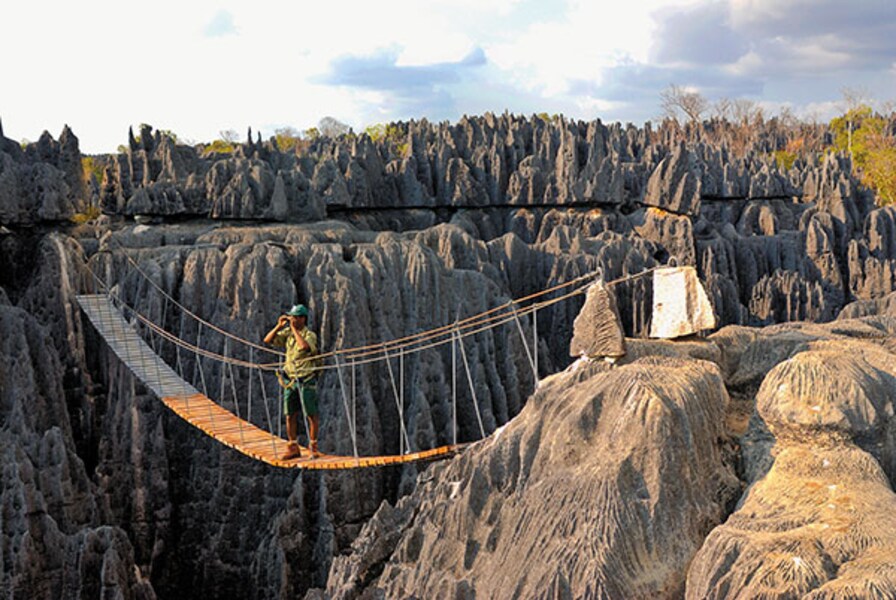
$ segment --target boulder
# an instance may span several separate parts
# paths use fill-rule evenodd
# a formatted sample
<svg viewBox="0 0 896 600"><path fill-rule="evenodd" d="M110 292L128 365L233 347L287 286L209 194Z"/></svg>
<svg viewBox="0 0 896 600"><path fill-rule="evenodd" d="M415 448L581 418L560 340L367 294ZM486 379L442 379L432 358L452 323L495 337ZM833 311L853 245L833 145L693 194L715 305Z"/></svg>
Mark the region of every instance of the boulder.
<svg viewBox="0 0 896 600"><path fill-rule="evenodd" d="M774 462L768 473L760 472L736 511L725 523L712 531L688 570L686 598L697 600L738 597L863 598L896 598L896 524L890 515L896 508L896 497L891 486L896 477L893 458L896 453L894 407L896 403L896 356L874 345L852 342L826 342L822 347L801 352L774 368L764 380L757 399L757 412L762 424L775 437Z"/></svg>
<svg viewBox="0 0 896 600"><path fill-rule="evenodd" d="M653 309L649 337L667 339L687 336L716 327L716 321L708 297L693 267L668 267L655 270L653 274Z"/></svg>
<svg viewBox="0 0 896 600"><path fill-rule="evenodd" d="M451 462L433 469L412 494L393 507L384 505L359 536L350 554L335 558L326 589L332 598L378 597L504 597L679 598L683 592L683 571L699 547L705 532L724 517L726 505L740 489L723 457L723 415L727 398L717 366L703 361L650 357L619 368L585 360L562 373L544 380L519 417L485 442L473 447Z"/></svg>
<svg viewBox="0 0 896 600"><path fill-rule="evenodd" d="M616 306L615 295L601 280L589 286L584 304L574 322L574 331L569 350L571 357L586 356L590 358L606 357L611 358L622 356L626 353L624 334Z"/></svg>

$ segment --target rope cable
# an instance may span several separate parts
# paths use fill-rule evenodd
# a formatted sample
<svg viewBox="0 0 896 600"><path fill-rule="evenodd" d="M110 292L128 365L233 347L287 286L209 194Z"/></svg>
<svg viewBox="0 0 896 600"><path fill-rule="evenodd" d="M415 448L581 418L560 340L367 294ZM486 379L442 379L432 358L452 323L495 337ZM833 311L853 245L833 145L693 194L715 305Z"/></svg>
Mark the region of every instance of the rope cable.
<svg viewBox="0 0 896 600"><path fill-rule="evenodd" d="M513 310L514 320L518 329L528 361L533 373L534 380L537 382L538 378L537 373L537 368L533 359L526 336L516 310L515 307ZM535 313L533 310L533 316Z"/></svg>
<svg viewBox="0 0 896 600"><path fill-rule="evenodd" d="M125 258L134 268L143 277L164 296L177 306L196 321L203 324L210 329L224 336L249 346L275 355L280 355L284 353L261 345L231 333L223 329L204 319L184 306L175 299L153 280L139 264L128 254L127 249L117 240L110 236L110 239L114 240L121 250Z"/></svg>
<svg viewBox="0 0 896 600"><path fill-rule="evenodd" d="M338 379L348 426L353 448L353 453L355 457L358 457L356 438L356 434L351 417L347 392L343 377L342 367L337 356L337 371Z"/></svg>
<svg viewBox="0 0 896 600"><path fill-rule="evenodd" d="M471 373L466 354L463 342L458 337L458 340L465 369L476 413L478 423L482 438L485 438L485 433L480 410L478 400L472 378Z"/></svg>
<svg viewBox="0 0 896 600"><path fill-rule="evenodd" d="M395 401L399 412L400 430L399 434L400 454L403 454L404 444L407 439L407 435L405 428L404 421L402 417L402 411L399 402L399 393L397 388L388 350L384 349L385 356L386 356L385 360L387 367Z"/></svg>

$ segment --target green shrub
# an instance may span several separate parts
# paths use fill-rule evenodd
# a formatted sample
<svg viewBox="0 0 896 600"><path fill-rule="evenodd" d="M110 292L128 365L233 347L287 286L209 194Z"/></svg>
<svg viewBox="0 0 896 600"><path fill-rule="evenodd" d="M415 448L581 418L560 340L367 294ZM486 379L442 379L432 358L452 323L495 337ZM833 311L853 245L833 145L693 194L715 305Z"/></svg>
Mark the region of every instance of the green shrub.
<svg viewBox="0 0 896 600"><path fill-rule="evenodd" d="M235 144L221 139L218 139L205 146L202 150L202 155L207 156L213 153L231 154L235 149Z"/></svg>
<svg viewBox="0 0 896 600"><path fill-rule="evenodd" d="M91 176L95 177L96 181L98 184L102 183L105 166L104 162L92 156L81 156L83 179L85 183L89 182Z"/></svg>
<svg viewBox="0 0 896 600"><path fill-rule="evenodd" d="M75 214L69 219L76 224L83 224L95 220L102 214L99 206L92 204L88 204L82 211Z"/></svg>

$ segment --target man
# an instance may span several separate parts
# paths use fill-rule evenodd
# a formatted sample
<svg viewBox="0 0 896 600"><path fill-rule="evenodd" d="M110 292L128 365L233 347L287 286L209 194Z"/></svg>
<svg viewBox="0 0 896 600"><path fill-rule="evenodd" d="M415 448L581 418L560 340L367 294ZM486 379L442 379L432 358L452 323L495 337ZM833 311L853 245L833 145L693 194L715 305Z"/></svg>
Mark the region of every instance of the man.
<svg viewBox="0 0 896 600"><path fill-rule="evenodd" d="M288 444L288 451L280 458L287 460L300 457L301 453L297 440L298 436L298 413L301 408L307 420L311 458L318 457L317 436L319 423L316 390L319 359L314 358L319 351L317 335L307 327L308 311L304 305L294 305L287 314L280 317L277 323L265 336L264 342L285 349L286 355L284 370L289 382L284 391L284 407Z"/></svg>

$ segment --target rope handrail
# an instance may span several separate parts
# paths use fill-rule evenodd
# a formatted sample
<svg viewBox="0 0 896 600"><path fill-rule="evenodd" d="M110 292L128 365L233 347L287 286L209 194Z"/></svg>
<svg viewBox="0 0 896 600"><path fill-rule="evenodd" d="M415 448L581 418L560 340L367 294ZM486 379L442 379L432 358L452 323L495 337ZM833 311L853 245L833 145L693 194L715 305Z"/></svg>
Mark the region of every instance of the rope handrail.
<svg viewBox="0 0 896 600"><path fill-rule="evenodd" d="M219 354L192 344L169 332L135 309L111 292L106 293L133 313L136 318L147 327L174 344L197 355L223 363L248 368L254 368L275 373L280 367L275 363L256 363ZM458 339L462 339L505 324L516 318L513 313L503 313L472 323L468 323L463 329L468 330L463 333L458 332ZM584 288L577 288L571 292L549 300L533 304L517 311L516 315L526 315L584 292ZM446 335L450 335L451 331L439 335L420 340L402 347L407 348L406 352L414 353L433 348L449 343L451 339L444 339L421 346L411 347L415 344ZM356 360L357 356L350 356L357 366L384 360L384 356L380 356L381 352L365 353L374 356L361 360ZM336 364L326 364L318 367L320 371L338 368Z"/></svg>
<svg viewBox="0 0 896 600"><path fill-rule="evenodd" d="M319 355L318 358L326 358L337 355L358 356L365 350L380 349L384 346L388 346L391 351L406 342L421 337L430 337L448 331L458 325L465 324L495 312L516 303L524 302L572 285L586 279L590 279L599 273L601 269L597 269L568 281L520 298L511 300L506 303L481 312L453 323L379 343L345 349L340 349Z"/></svg>
<svg viewBox="0 0 896 600"><path fill-rule="evenodd" d="M125 247L115 239L125 258L144 279L169 301L195 320L216 332L247 346L281 357L285 356L284 352L247 340L209 322L187 308L173 297L154 281L149 275L127 252ZM422 337L428 338L453 328L454 324L437 327L384 342L357 347L330 351L316 356L320 360L340 355L345 357L358 356L367 356L362 351L371 350L381 351L384 346L391 350L396 350L406 342ZM515 303L525 302L573 285L583 280L591 279L602 270L598 269L567 281L511 301L504 305L497 306L459 321L458 324L464 324L478 320L482 317Z"/></svg>
<svg viewBox="0 0 896 600"><path fill-rule="evenodd" d="M602 271L598 269L567 281L491 308L453 323L380 343L331 351L315 356L318 361L339 357L354 361L357 366L380 361L391 352L401 349L413 353L433 348L450 342L456 331L459 340L504 324L522 315L527 315L583 292L586 286L580 286L572 291L549 300L534 303L527 307L516 309L515 305L534 299L592 278ZM279 363L260 363L223 355L190 343L169 332L149 319L112 292L93 270L88 267L90 273L104 289L105 293L133 313L140 322L173 344L206 358L227 364L270 371L278 371ZM124 251L126 258L162 295L200 323L225 336L245 344L252 348L260 348L281 358L284 354L246 340L208 322L191 311L174 299L149 277L147 273ZM610 286L644 276L662 267L661 265L605 282ZM336 364L322 364L318 368L323 371L337 368Z"/></svg>

